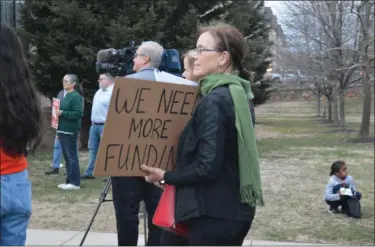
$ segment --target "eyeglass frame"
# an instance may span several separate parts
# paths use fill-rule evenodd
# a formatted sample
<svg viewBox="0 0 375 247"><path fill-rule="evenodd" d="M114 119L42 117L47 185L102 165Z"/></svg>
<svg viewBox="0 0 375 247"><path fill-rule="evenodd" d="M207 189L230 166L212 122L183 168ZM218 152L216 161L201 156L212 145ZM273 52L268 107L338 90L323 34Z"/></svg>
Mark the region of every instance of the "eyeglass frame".
<svg viewBox="0 0 375 247"><path fill-rule="evenodd" d="M203 52L223 52L222 50L218 49L208 48L198 47L193 50L196 54L197 55L203 54L201 53Z"/></svg>

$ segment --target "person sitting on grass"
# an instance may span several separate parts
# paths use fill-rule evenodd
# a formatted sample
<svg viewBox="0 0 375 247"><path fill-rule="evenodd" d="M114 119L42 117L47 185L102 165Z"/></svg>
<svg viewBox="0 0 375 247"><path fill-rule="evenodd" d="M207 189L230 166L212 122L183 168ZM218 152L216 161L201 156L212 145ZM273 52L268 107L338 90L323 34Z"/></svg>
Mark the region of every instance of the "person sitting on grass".
<svg viewBox="0 0 375 247"><path fill-rule="evenodd" d="M326 203L330 206L329 212L334 214L343 213L347 212L345 207L347 198L341 191L341 188L347 188L351 189L353 196L360 200L362 196L360 192L356 191L354 180L348 173L348 168L347 164L343 161L335 161L331 166L330 177L328 183L326 187L325 196ZM341 211L337 208L341 206Z"/></svg>

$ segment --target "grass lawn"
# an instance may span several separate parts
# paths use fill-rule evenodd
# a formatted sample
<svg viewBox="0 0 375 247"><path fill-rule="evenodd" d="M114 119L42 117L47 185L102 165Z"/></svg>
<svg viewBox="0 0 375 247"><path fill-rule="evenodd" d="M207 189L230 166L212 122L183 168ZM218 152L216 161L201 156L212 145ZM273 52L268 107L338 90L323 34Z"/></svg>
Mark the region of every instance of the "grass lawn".
<svg viewBox="0 0 375 247"><path fill-rule="evenodd" d="M358 132L335 132L331 125L320 123L313 117L315 113L314 102L286 102L284 103L271 103L259 106L256 110L257 116L256 134L259 140L258 146L261 158L261 172L266 206L258 209L253 225L248 237L255 240L294 241L317 243L327 243L365 245L374 245L374 143L355 144L349 141L357 137ZM33 213L30 228L58 229L69 230L84 230L90 219L96 206L101 192L105 184L102 178L82 182L82 188L78 191L64 191L57 189L57 185L64 182L63 170L59 176L52 177L44 175L44 171L49 168L52 157L52 150L45 150L36 152L35 157L30 158L30 172L33 183ZM361 201L363 215L362 219L352 219L342 215L332 215L328 213L328 207L325 203L323 196L331 164L338 159L345 160L349 166L349 173L355 178L358 189L364 195ZM113 206L111 202L106 202L102 206L96 218L91 231L116 232ZM349 129L359 130L360 120L360 101L352 100L347 103L347 119ZM80 157L82 173L87 165L88 157L87 152L81 152ZM109 192L108 198L112 197Z"/></svg>

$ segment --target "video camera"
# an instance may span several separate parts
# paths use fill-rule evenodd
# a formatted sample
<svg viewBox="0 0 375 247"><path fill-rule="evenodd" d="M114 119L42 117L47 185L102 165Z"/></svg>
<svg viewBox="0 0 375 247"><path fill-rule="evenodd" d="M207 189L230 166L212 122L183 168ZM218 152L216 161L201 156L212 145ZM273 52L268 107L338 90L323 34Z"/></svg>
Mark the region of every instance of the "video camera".
<svg viewBox="0 0 375 247"><path fill-rule="evenodd" d="M138 47L134 45L134 41L132 41L128 47L121 49L117 49L111 48L107 49L99 50L97 54L96 71L98 73L109 73L113 76L125 76L134 73L133 68L133 59ZM174 49L164 49L162 60L161 64L158 69L178 76L182 75L181 68L180 59L178 51Z"/></svg>

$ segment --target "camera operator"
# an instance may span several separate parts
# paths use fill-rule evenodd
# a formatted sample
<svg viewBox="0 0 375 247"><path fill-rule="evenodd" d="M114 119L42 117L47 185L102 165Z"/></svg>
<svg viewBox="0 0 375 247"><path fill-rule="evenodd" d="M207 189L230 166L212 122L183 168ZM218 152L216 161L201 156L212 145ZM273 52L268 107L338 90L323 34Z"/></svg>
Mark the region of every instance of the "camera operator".
<svg viewBox="0 0 375 247"><path fill-rule="evenodd" d="M162 193L162 189L155 186L145 181L144 177L112 177L112 187L113 201L115 210L117 227L118 241L118 246L137 246L138 240L138 231L139 219L138 217L141 199L145 202L148 218L148 225L149 231L148 240L145 244L149 246L161 246L161 234L163 230L152 224L152 219L159 202L160 197ZM158 43L151 41L141 43L134 56L134 65L133 69L136 73L126 76L127 78L131 78L156 81L154 71L160 66L164 49Z"/></svg>

